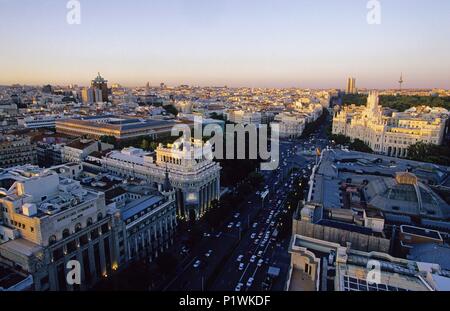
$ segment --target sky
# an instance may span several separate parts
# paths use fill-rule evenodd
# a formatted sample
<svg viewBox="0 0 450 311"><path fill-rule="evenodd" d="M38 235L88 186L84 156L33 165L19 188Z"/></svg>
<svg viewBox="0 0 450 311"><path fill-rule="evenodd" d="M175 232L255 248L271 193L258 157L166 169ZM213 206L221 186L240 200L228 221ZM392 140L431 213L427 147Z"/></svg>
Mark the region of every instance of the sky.
<svg viewBox="0 0 450 311"><path fill-rule="evenodd" d="M344 88L348 76L355 76L358 88L395 88L403 71L406 88L450 88L450 0L381 0L381 25L367 24L367 0L114 0L81 0L81 24L73 25L67 23L67 0L0 0L0 84L73 84L86 85L100 72L111 83L118 83L126 86L157 85L162 82L171 85L185 84L207 86L220 86L332 88Z"/></svg>

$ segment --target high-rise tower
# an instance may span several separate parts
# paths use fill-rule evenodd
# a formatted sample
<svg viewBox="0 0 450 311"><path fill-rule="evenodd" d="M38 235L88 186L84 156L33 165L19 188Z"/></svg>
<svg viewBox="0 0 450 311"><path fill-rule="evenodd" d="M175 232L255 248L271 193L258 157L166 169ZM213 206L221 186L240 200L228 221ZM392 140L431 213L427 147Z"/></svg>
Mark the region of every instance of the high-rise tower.
<svg viewBox="0 0 450 311"><path fill-rule="evenodd" d="M400 91L402 90L402 86L404 82L403 77L403 75L402 72L400 78L398 82L399 83L399 87Z"/></svg>
<svg viewBox="0 0 450 311"><path fill-rule="evenodd" d="M347 81L347 85L346 92L348 94L356 94L356 79L352 77L349 77Z"/></svg>
<svg viewBox="0 0 450 311"><path fill-rule="evenodd" d="M95 79L91 81L91 87L95 89L97 89L101 91L101 101L106 102L108 102L108 89L107 82L109 81L105 80L98 72L98 76ZM100 102L100 98L96 98L97 103L99 100Z"/></svg>

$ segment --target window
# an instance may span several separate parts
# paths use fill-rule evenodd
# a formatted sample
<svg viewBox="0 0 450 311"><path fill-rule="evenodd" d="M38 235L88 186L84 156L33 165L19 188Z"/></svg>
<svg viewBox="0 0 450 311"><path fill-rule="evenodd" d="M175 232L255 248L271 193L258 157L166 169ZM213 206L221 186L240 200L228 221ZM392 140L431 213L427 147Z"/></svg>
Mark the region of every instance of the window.
<svg viewBox="0 0 450 311"><path fill-rule="evenodd" d="M102 213L99 213L97 216L97 221L99 221L103 219L103 217Z"/></svg>
<svg viewBox="0 0 450 311"><path fill-rule="evenodd" d="M56 237L57 236L53 235L49 238L49 245L51 245L55 243L56 243Z"/></svg>
<svg viewBox="0 0 450 311"><path fill-rule="evenodd" d="M86 223L88 227L89 226L93 224L93 222L92 218L88 218Z"/></svg>
<svg viewBox="0 0 450 311"><path fill-rule="evenodd" d="M70 232L69 229L64 229L62 235L63 238L68 238L66 237L70 236Z"/></svg>
<svg viewBox="0 0 450 311"><path fill-rule="evenodd" d="M78 232L82 230L82 226L81 223L77 223L75 226L75 232Z"/></svg>

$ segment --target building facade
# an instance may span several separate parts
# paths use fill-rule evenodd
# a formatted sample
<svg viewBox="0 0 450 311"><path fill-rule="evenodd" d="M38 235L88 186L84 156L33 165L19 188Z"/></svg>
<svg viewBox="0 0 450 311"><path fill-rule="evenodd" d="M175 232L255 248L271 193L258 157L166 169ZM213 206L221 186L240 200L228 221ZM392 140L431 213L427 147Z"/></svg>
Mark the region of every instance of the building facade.
<svg viewBox="0 0 450 311"><path fill-rule="evenodd" d="M6 136L0 136L0 168L7 168L27 164L36 164L37 160L37 154L35 146L31 143L31 139L28 137L23 137L17 136L10 135Z"/></svg>
<svg viewBox="0 0 450 311"><path fill-rule="evenodd" d="M95 139L99 139L103 136L112 136L119 140L123 140L132 139L144 136L149 136L155 139L157 138L171 135L171 131L176 122L170 121L132 118L123 116L118 116L107 115L103 116L98 116L84 117L75 119L61 120L56 121L56 128L57 132L76 137L85 136Z"/></svg>
<svg viewBox="0 0 450 311"><path fill-rule="evenodd" d="M359 139L363 141L376 153L397 157L406 157L407 155L409 146L421 142L439 145L443 142L449 112L442 108L416 107L403 112L393 112L392 115L387 115L379 103L378 93L372 91L369 95L366 107L355 107L354 105L345 107L340 111L335 113L333 120L333 134L339 134L344 135L353 139Z"/></svg>
<svg viewBox="0 0 450 311"><path fill-rule="evenodd" d="M306 123L306 119L302 116L298 114L285 112L278 114L275 118L275 122L279 123L279 132L280 138L297 138L301 136L305 128Z"/></svg>
<svg viewBox="0 0 450 311"><path fill-rule="evenodd" d="M45 171L33 166L15 168L3 173L0 177L3 186L13 183L10 187L1 189L3 195L0 199L2 238L0 242L0 261L17 267L33 276L35 290L81 290L89 288L113 269L117 269L117 265L112 237L113 221L107 210L103 193L87 190L80 186L79 182L63 177L52 171ZM68 261L77 260L81 266L81 285L71 285L67 282L68 266Z"/></svg>
<svg viewBox="0 0 450 311"><path fill-rule="evenodd" d="M0 266L8 267L21 274L23 278L31 281L30 289L38 291L65 291L88 290L101 279L132 262L139 259L154 260L173 243L177 223L175 191L170 184L167 171L163 183L158 189L143 185L125 185L126 189L119 187L105 192L81 185L75 178L79 177L82 169L80 164L69 164L45 170L31 165L4 170L0 175ZM79 264L80 284L69 282L74 262Z"/></svg>
<svg viewBox="0 0 450 311"><path fill-rule="evenodd" d="M155 185L164 185L166 167L170 172L170 183L175 189L177 204L177 213L180 218L184 220L192 220L199 219L208 209L211 205L212 201L219 199L220 195L220 165L207 158L202 152L202 142L194 141L190 144L182 140L166 147L160 145L157 149L155 154L148 153L140 149L132 148L127 148L120 151L112 151L101 159L90 159L94 161L100 162L104 170L111 173L122 177L139 179Z"/></svg>

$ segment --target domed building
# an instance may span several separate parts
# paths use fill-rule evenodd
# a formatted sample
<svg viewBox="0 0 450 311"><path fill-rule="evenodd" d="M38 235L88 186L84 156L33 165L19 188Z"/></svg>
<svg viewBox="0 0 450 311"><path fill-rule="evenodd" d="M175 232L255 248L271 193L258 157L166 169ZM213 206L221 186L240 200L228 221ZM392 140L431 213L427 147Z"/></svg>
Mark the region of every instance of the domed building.
<svg viewBox="0 0 450 311"><path fill-rule="evenodd" d="M414 216L418 216L437 219L446 219L450 218L450 206L427 185L419 181L416 175L408 172L398 172L394 178L382 177L370 181L364 189L365 198L368 206L378 209L384 212Z"/></svg>

